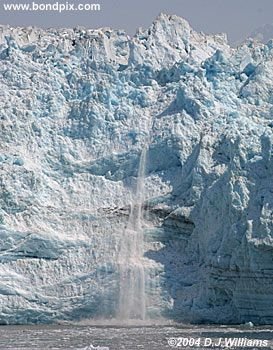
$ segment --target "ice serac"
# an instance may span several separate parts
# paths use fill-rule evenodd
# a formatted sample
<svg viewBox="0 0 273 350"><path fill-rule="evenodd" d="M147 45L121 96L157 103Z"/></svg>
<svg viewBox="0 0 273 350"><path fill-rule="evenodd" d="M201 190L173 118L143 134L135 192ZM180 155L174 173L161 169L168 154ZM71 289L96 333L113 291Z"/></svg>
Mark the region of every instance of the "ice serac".
<svg viewBox="0 0 273 350"><path fill-rule="evenodd" d="M142 190L140 224L144 238L143 253L139 274L143 272L142 287L146 318L155 319L163 317L184 322L200 322L273 324L273 283L273 162L272 157L273 129L273 42L264 45L250 40L235 49L229 47L224 35L210 36L196 32L182 18L161 14L148 30L141 30L131 39L122 31L114 31L108 28L96 30L77 29L0 28L0 256L0 323L14 324L117 317L121 288L120 255L128 237L126 233L139 175L139 165L145 148L145 169L141 185Z"/></svg>

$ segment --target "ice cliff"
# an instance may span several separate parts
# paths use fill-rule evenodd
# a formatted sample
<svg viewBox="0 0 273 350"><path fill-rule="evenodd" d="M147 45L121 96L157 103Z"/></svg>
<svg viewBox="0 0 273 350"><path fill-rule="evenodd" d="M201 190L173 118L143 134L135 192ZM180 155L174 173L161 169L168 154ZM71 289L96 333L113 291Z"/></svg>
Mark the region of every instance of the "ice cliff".
<svg viewBox="0 0 273 350"><path fill-rule="evenodd" d="M132 39L122 32L106 28L97 30L77 29L49 29L0 27L0 320L0 324L14 324L115 317L119 292L117 260L137 181L138 167L142 149L147 149L143 202L145 250L145 297L146 313L151 318L163 317L186 322L238 323L251 321L257 324L273 324L273 161L272 154L273 132L273 41L263 44L250 40L235 49L230 47L224 35L211 36L195 32L182 18L161 14L148 30L139 30Z"/></svg>

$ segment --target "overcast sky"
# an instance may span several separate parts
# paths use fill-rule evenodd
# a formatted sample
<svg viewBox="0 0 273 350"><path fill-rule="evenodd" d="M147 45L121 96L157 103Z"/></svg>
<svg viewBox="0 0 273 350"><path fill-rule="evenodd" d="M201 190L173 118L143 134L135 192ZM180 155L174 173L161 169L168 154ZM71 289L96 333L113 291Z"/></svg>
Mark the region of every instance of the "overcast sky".
<svg viewBox="0 0 273 350"><path fill-rule="evenodd" d="M0 11L0 23L14 25L33 25L45 27L73 27L80 25L90 28L95 28L104 26L108 26L118 29L124 29L132 36L138 27L148 27L157 15L161 12L165 12L169 14L176 14L183 17L188 20L194 29L208 33L226 32L231 42L236 42L245 37L258 27L273 22L273 0L59 0L59 2L91 3L101 3L101 12L96 12L64 13L60 14L49 12L36 13L32 12L4 12L2 7ZM0 4L15 2L30 2L33 0L0 0ZM57 0L36 0L36 2L51 3Z"/></svg>

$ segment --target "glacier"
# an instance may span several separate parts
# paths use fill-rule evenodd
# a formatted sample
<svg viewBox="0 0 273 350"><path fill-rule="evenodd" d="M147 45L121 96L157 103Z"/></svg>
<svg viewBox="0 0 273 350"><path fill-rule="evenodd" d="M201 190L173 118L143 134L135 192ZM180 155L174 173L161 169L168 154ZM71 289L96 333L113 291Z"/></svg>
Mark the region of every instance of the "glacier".
<svg viewBox="0 0 273 350"><path fill-rule="evenodd" d="M273 180L273 93L273 40L265 44L250 39L236 48L230 47L225 34L208 35L194 31L185 19L160 13L149 29L139 29L134 37L129 37L124 31L107 28L93 30L80 27L72 29L41 29L32 27L16 28L0 25L0 218L0 324L46 323L101 319L115 319L120 298L120 254L137 185L142 152L146 150L145 174L142 185L141 222L144 240L142 265L145 279L145 314L149 320L165 319L194 323L236 323L273 324Z"/></svg>

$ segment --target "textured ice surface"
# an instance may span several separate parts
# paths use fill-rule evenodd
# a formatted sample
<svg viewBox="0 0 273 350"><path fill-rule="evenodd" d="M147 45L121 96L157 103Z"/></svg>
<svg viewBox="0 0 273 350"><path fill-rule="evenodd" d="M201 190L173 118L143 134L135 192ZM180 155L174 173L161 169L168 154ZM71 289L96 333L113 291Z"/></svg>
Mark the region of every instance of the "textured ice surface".
<svg viewBox="0 0 273 350"><path fill-rule="evenodd" d="M148 30L140 30L135 37L129 38L123 31L74 29L49 29L0 27L0 189L0 289L0 323L48 322L92 318L115 317L119 294L118 257L137 179L139 159L143 148L147 146L144 211L146 312L152 319L161 316L182 321L201 322L236 322L273 323L273 215L273 162L272 158L273 98L273 42L264 45L249 41L235 49L228 47L225 35L209 36L194 32L186 21L176 16L160 15Z"/></svg>

